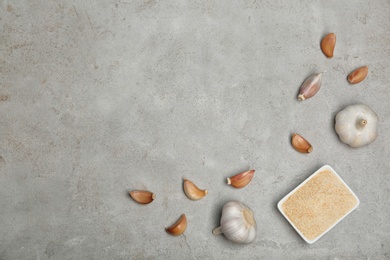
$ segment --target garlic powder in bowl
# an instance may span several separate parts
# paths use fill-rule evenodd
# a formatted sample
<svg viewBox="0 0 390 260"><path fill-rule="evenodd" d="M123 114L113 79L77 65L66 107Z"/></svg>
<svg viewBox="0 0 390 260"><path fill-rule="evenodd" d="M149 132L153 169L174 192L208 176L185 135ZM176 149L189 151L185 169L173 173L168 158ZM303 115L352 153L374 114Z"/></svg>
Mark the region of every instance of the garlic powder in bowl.
<svg viewBox="0 0 390 260"><path fill-rule="evenodd" d="M348 186L330 166L326 165L318 170L291 192L282 199L278 204L279 210L306 242L312 244L332 228L359 205L359 199Z"/></svg>

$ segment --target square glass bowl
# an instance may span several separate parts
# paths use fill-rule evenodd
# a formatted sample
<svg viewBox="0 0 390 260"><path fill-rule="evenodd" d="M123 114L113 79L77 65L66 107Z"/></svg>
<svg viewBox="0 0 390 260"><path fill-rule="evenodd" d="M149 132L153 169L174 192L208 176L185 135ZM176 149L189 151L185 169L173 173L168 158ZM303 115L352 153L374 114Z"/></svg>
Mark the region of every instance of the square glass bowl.
<svg viewBox="0 0 390 260"><path fill-rule="evenodd" d="M278 209L294 228L298 233L307 243L312 244L325 234L350 213L357 208L360 203L359 199L348 186L330 166L326 165L319 169L283 198L278 204Z"/></svg>

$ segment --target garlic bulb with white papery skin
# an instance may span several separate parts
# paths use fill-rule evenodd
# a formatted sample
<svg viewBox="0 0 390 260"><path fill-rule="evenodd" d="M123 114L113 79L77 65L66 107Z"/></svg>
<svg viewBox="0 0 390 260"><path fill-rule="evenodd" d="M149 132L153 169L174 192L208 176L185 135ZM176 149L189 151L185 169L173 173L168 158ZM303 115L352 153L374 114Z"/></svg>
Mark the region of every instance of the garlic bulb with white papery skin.
<svg viewBox="0 0 390 260"><path fill-rule="evenodd" d="M212 234L217 235L224 234L226 238L234 242L248 244L254 241L256 237L256 223L253 214L252 210L246 205L238 201L230 201L224 205L222 211L222 215L220 223L221 226L214 229Z"/></svg>
<svg viewBox="0 0 390 260"><path fill-rule="evenodd" d="M350 105L336 115L335 124L335 129L341 140L343 142L355 148L364 146L372 142L376 139L378 132L378 123L379 119L376 113L369 107L363 104L358 104L354 105Z"/></svg>

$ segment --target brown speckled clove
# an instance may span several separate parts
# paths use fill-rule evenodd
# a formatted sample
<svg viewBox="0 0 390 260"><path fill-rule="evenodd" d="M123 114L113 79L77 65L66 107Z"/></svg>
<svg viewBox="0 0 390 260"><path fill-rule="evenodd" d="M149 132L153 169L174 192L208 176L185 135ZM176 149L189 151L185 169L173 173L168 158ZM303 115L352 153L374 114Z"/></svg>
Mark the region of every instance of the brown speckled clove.
<svg viewBox="0 0 390 260"><path fill-rule="evenodd" d="M347 79L350 84L355 84L359 83L365 79L368 73L368 66L364 66L357 69L356 69L349 74Z"/></svg>
<svg viewBox="0 0 390 260"><path fill-rule="evenodd" d="M298 134L293 134L292 139L292 145L296 151L303 153L308 153L312 152L313 149L311 145L308 141Z"/></svg>
<svg viewBox="0 0 390 260"><path fill-rule="evenodd" d="M336 42L336 35L333 33L329 33L322 39L321 44L321 49L324 54L327 58L332 58L333 56L334 51Z"/></svg>

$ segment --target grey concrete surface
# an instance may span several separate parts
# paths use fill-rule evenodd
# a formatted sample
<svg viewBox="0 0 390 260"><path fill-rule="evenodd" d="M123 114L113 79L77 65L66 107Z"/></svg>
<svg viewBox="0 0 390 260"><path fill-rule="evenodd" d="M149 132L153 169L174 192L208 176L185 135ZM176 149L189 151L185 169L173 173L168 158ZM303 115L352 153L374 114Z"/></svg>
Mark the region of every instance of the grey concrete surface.
<svg viewBox="0 0 390 260"><path fill-rule="evenodd" d="M0 121L0 259L390 259L390 162L390 104L390 1L379 1L159 1L153 0L89 1L14 1L0 0ZM277 202L323 164L330 164L350 186L361 200L361 206L313 245L306 244L276 209ZM348 104L363 103L373 108L380 117L379 136L374 143L359 149L352 149L340 142L333 126L335 114ZM222 205L232 199L241 200L253 209L258 225L258 236L254 243L246 246L232 244L222 236L214 237L210 231L218 225ZM301 103L296 100L299 87L308 75L326 69L321 90L311 99ZM252 168L256 169L255 178L246 188L237 190L226 185L225 177ZM186 199L181 187L183 176L209 191L208 197L196 202ZM334 59L326 59L319 48L320 39L329 31L338 35ZM127 190L146 189L157 193L156 201L144 207L129 199ZM296 131L313 143L314 151L307 155L297 153L290 145L290 137ZM172 237L163 230L183 213L187 214L188 226L184 236ZM369 75L361 84L350 86L345 79L349 72L362 65L369 65Z"/></svg>

